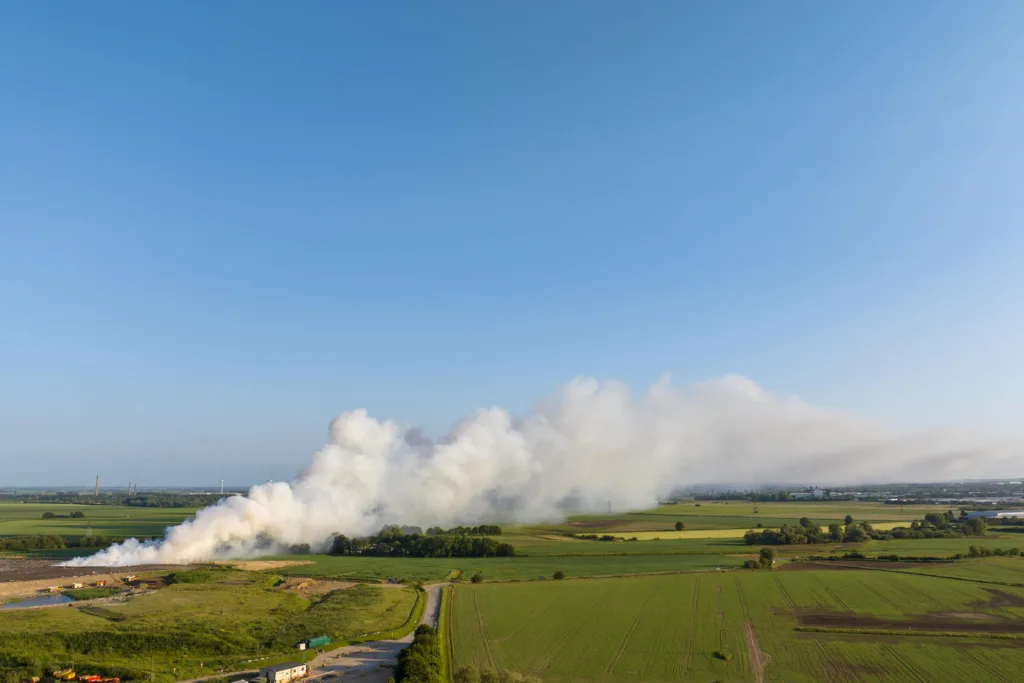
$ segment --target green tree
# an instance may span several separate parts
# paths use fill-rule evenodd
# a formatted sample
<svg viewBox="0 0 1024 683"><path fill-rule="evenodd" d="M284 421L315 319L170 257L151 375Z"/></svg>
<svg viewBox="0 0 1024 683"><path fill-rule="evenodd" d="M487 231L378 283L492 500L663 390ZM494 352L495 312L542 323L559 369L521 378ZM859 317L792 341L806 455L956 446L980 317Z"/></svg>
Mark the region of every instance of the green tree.
<svg viewBox="0 0 1024 683"><path fill-rule="evenodd" d="M481 572L477 571L471 578L471 583L478 584L482 582L483 578Z"/></svg>
<svg viewBox="0 0 1024 683"><path fill-rule="evenodd" d="M777 496L779 501L788 501L792 499L788 491L783 490L778 492Z"/></svg>
<svg viewBox="0 0 1024 683"><path fill-rule="evenodd" d="M675 524L675 531L679 531L683 530L685 526L683 522L678 520Z"/></svg>
<svg viewBox="0 0 1024 683"><path fill-rule="evenodd" d="M759 552L761 566L771 568L776 556L776 553L774 549L770 547L762 547Z"/></svg>
<svg viewBox="0 0 1024 683"><path fill-rule="evenodd" d="M987 525L984 518L978 517L968 519L965 523L965 529L969 535L981 536L985 534Z"/></svg>
<svg viewBox="0 0 1024 683"><path fill-rule="evenodd" d="M84 512L80 511L75 511L70 514L70 518L80 519L85 518L85 516Z"/></svg>
<svg viewBox="0 0 1024 683"><path fill-rule="evenodd" d="M498 674L495 670L491 669L484 669L480 671L480 683L500 683L499 679Z"/></svg>
<svg viewBox="0 0 1024 683"><path fill-rule="evenodd" d="M554 572L553 577L556 580L561 580L565 579L565 574L562 570L558 570Z"/></svg>
<svg viewBox="0 0 1024 683"><path fill-rule="evenodd" d="M55 518L55 514L52 512L48 511L43 513L42 514L42 519L51 519Z"/></svg>
<svg viewBox="0 0 1024 683"><path fill-rule="evenodd" d="M844 520L846 525L848 526L852 524L854 520L852 516L852 515L847 514Z"/></svg>
<svg viewBox="0 0 1024 683"><path fill-rule="evenodd" d="M811 528L815 526L813 522L807 517L802 517L799 521L799 525L804 528Z"/></svg>
<svg viewBox="0 0 1024 683"><path fill-rule="evenodd" d="M453 679L454 683L481 683L481 676L479 670L475 667L471 665L464 665L454 672Z"/></svg>
<svg viewBox="0 0 1024 683"><path fill-rule="evenodd" d="M841 541L843 537L843 527L838 523L834 522L834 523L829 524L828 528L830 537L832 541L837 542Z"/></svg>

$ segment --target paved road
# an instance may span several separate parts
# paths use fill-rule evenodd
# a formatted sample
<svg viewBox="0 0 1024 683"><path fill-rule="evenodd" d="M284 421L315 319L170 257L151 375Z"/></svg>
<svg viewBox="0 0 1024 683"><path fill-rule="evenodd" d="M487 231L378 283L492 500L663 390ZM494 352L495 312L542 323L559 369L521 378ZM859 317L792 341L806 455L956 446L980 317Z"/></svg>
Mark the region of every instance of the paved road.
<svg viewBox="0 0 1024 683"><path fill-rule="evenodd" d="M359 681L363 683L386 683L387 679L393 675L393 670L397 663L398 653L412 642L413 634L398 639L374 641L356 645L342 647L320 654L310 662L312 671L309 680L324 680ZM428 624L436 627L439 613L441 589L449 583L442 583L425 586L427 602L419 624ZM184 683L193 683L208 680L207 678L196 678ZM255 676L257 671L250 672L234 672L234 674L251 673ZM219 674L210 678L217 678L230 674Z"/></svg>
<svg viewBox="0 0 1024 683"><path fill-rule="evenodd" d="M312 671L311 679L331 679L337 677L343 680L358 680L367 683L385 683L392 674L397 662L398 653L412 642L413 634L411 633L400 639L376 641L352 646L342 647L320 655L311 662ZM436 627L439 613L441 589L449 583L426 585L427 602L419 624L428 624Z"/></svg>

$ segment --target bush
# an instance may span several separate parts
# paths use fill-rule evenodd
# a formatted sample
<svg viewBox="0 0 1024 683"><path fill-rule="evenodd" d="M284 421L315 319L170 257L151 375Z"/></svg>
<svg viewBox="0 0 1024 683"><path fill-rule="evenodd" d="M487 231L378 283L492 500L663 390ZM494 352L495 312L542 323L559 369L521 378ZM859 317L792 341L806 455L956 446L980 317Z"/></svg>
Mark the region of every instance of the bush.
<svg viewBox="0 0 1024 683"><path fill-rule="evenodd" d="M483 580L482 575L480 572L476 572L471 578L471 583L477 584L482 582Z"/></svg>
<svg viewBox="0 0 1024 683"><path fill-rule="evenodd" d="M732 654L728 652L719 650L714 652L713 655L716 658L726 661L730 661L732 658Z"/></svg>
<svg viewBox="0 0 1024 683"><path fill-rule="evenodd" d="M85 518L84 512L80 511L75 511L70 514L70 518L78 519L82 519Z"/></svg>
<svg viewBox="0 0 1024 683"><path fill-rule="evenodd" d="M55 514L52 512L48 511L43 513L42 514L42 519L51 519L55 518Z"/></svg>
<svg viewBox="0 0 1024 683"><path fill-rule="evenodd" d="M680 531L684 529L685 527L684 523L681 521L677 521L675 524L675 530Z"/></svg>
<svg viewBox="0 0 1024 683"><path fill-rule="evenodd" d="M565 573L560 570L556 570L558 571L554 572L553 577L555 580L561 580L565 579Z"/></svg>

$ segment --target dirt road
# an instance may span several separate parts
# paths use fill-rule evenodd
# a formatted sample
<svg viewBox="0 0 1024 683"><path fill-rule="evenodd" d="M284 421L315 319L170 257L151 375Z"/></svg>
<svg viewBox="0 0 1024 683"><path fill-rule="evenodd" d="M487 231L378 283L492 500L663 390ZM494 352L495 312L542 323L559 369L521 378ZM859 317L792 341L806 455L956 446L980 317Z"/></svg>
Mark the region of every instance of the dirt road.
<svg viewBox="0 0 1024 683"><path fill-rule="evenodd" d="M397 663L398 653L412 642L414 635L411 633L401 639L376 641L358 645L343 647L320 655L310 663L312 670L311 678L318 679L342 677L345 681L357 677L366 683L385 683L393 674L393 670ZM441 590L447 583L424 586L428 600L419 623L436 627L439 614Z"/></svg>

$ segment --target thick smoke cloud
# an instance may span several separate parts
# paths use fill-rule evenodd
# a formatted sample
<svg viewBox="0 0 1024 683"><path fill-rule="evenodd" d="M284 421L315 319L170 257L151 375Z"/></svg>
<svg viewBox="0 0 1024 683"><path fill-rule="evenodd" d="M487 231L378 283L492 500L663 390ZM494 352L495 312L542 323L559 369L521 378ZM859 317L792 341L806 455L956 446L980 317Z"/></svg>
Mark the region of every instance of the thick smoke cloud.
<svg viewBox="0 0 1024 683"><path fill-rule="evenodd" d="M731 376L679 390L664 379L639 398L619 383L577 379L520 423L499 407L483 410L464 420L444 439L434 444L422 434L371 418L362 410L342 414L330 424L331 442L292 483L269 483L200 511L194 520L168 530L163 540L151 542L128 541L92 556L71 561L80 565L126 565L267 554L295 544L325 545L332 534L368 535L391 523L426 526L511 520L528 521L560 517L568 500L576 510L603 510L610 499L618 509L647 507L681 485L714 482L749 485L771 482L806 482L820 485L871 481L922 480L1019 474L1019 453L1015 444L985 444L954 433L897 434L853 417L810 407L796 398L773 395L744 377Z"/></svg>

